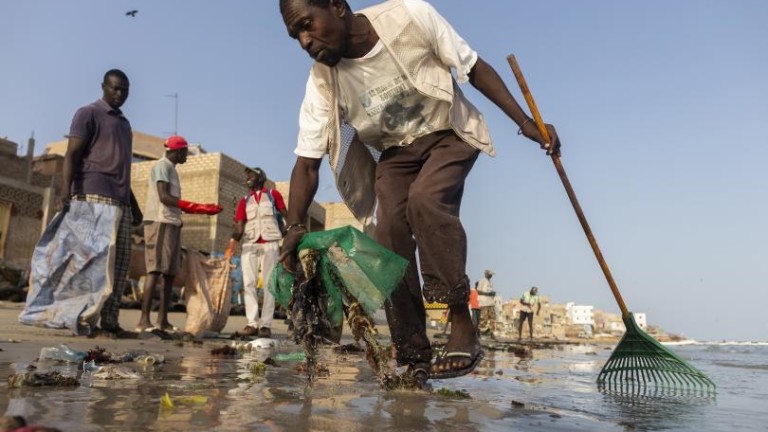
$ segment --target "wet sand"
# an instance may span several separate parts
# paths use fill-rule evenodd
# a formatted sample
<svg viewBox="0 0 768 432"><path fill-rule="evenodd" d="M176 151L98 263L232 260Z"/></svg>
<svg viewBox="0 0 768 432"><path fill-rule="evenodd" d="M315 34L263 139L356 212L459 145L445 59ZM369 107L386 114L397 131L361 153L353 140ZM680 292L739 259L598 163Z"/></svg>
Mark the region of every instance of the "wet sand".
<svg viewBox="0 0 768 432"><path fill-rule="evenodd" d="M254 375L252 365L302 350L286 338L287 326L280 320L275 321L272 335L278 346L233 356L213 356L210 350L233 343L225 337L246 325L244 316L231 316L221 339L207 339L202 343L155 340L118 340L70 336L69 330L52 330L21 325L16 320L22 304L0 303L0 377L25 371L32 365L39 372L56 371L79 378L80 385L70 388L43 387L9 388L4 380L0 392L0 409L4 415L21 415L31 423L59 427L62 431L142 430L220 430L224 431L265 430L365 431L372 430L398 431L453 430L459 431L530 430L595 431L626 430L626 421L637 421L637 412L613 411L595 387L594 378L614 346L553 343L516 345L485 341L488 348L495 344L498 351L487 350L486 357L473 374L453 380L432 380L430 391L382 391L362 353L336 354L330 346L320 348L319 362L328 369L328 376L319 378L312 388L307 388L305 375L299 369L300 361L280 360L267 365L263 376ZM138 374L136 379L101 379L80 370L79 366L36 360L42 347L64 343L83 352L98 346L114 353L142 350L165 357L165 363L149 366L131 362L118 365ZM139 311L122 309L120 320L123 327L131 330L138 320ZM185 314L173 313L170 322L183 329ZM381 344L388 341L386 326L379 326ZM353 341L345 328L342 344ZM166 393L174 407L162 405Z"/></svg>

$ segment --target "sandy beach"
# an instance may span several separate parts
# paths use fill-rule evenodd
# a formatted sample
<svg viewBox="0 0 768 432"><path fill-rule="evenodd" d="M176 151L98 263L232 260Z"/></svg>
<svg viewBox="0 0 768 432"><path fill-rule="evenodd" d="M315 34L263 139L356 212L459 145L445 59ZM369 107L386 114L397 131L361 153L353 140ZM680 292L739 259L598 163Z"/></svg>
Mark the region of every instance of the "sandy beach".
<svg viewBox="0 0 768 432"><path fill-rule="evenodd" d="M212 401L219 395L246 395L258 388L260 403L251 400L252 414L264 409L264 403L288 407L298 403L306 411L308 401L315 407L333 407L344 401L361 400L375 396L394 400L390 409L403 410L392 425L418 429L418 421L410 426L408 418L412 405L427 410L427 401L440 391L449 396L444 401L457 403L469 395L463 387L433 387L430 392L386 392L381 389L361 353L335 354L331 346L320 350L320 364L328 368L330 376L320 379L310 391L297 362L284 362L278 367L269 367L266 379L253 382L248 379L248 363L283 354L300 353L302 349L287 338L287 327L282 320L274 320L272 337L277 346L269 350L260 350L234 357L219 357L211 355L211 350L232 344L231 335L246 324L243 316L231 316L219 338L205 339L202 344L150 337L146 339L121 339L76 337L68 330L39 328L20 324L16 318L23 308L23 303L0 302L0 373L5 376L27 370L30 365L35 365L38 372L59 371L65 375L80 377L81 385L76 393L86 391L105 393L112 399L127 397L132 403L102 407L103 413L96 414L98 404L91 393L84 410L94 412L85 423L81 417L64 420L65 430L141 430L151 424L165 425L162 430L178 430L176 425L168 428L167 419L188 409L188 422L200 414L195 408L210 412ZM63 343L76 350L87 351L99 347L109 353L146 352L164 357L166 363L147 368L132 362L119 366L143 374L140 380L94 380L74 366L66 363L36 362L42 348L58 346ZM52 413L52 405L72 403L73 390L53 387L35 387L35 392L43 398L29 398L31 388L8 389L7 397L0 395L0 408L4 408L6 415L21 415L31 423L62 426L62 419ZM337 430L336 420L326 423L322 414L305 412L299 416L290 415L266 422L267 430L282 430L286 427L310 430ZM203 407L179 407L174 411L162 410L161 398L164 393L175 395L193 395L209 398ZM113 411L128 411L128 417L144 418L145 410L137 406L134 412L130 407L138 396L148 403L155 415L151 419L127 423L107 414ZM132 330L139 317L139 310L121 309L120 320L122 327ZM203 422L201 430L213 427L217 430L229 430L228 422L214 416ZM169 319L174 326L183 330L186 314L170 313ZM512 345L486 339L486 350L504 350ZM236 398L239 402L224 408L249 411L246 400ZM389 335L386 325L378 324L381 343L387 343ZM484 406L485 415L495 418L504 418L504 413ZM509 349L524 357L530 356L530 349L521 345ZM466 415L467 425L472 423L467 410L471 405L464 402L457 415ZM375 430L366 425L350 420L351 430ZM363 413L376 410L376 403L369 401L358 409ZM349 329L345 327L341 344L353 342ZM522 410L518 414L525 413L524 402L515 401L513 405ZM439 343L446 339L434 338L436 331L431 331L431 337ZM228 381L235 387L219 386ZM435 400L443 400L445 396L434 396ZM451 381L457 384L470 378Z"/></svg>
<svg viewBox="0 0 768 432"><path fill-rule="evenodd" d="M200 342L154 339L119 340L71 336L69 331L22 326L16 319L24 304L0 302L0 377L27 372L58 372L79 381L72 387L10 387L7 380L0 381L0 408L5 416L22 416L31 424L54 426L63 431L192 431L203 430L232 431L252 430L265 431L444 431L549 430L560 431L693 430L725 430L735 420L743 430L760 430L762 423L762 396L766 382L764 347L734 347L741 352L735 354L730 347L685 346L674 348L718 383L718 394L705 397L684 397L655 394L631 397L600 392L594 382L597 374L614 348L614 344L575 342L504 343L485 339L486 357L474 373L457 379L433 380L426 391L383 391L361 352L341 353L330 346L321 347L318 361L327 372L309 389L301 362L289 358L301 354L301 348L286 338L287 327L277 319L272 330L275 346L234 355L213 355L211 350L233 344L228 336L246 324L243 316L231 316L221 337ZM145 352L163 357L166 362L148 366L134 361L105 366L120 369L126 376L105 377L83 371L80 365L37 360L42 348L63 343L77 350L88 351L98 346L110 353ZM138 310L122 309L120 319L123 328L133 328L139 317ZM178 328L184 327L185 313L171 313L170 320ZM386 326L379 325L381 344L388 341ZM341 343L353 341L347 328ZM269 363L259 373L254 366Z"/></svg>

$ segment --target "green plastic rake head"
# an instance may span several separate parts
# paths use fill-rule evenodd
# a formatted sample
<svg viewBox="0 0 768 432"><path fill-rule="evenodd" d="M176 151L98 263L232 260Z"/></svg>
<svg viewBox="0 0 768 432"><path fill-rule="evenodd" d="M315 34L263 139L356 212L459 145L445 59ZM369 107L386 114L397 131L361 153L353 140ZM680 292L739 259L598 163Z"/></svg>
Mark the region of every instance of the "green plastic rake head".
<svg viewBox="0 0 768 432"><path fill-rule="evenodd" d="M660 388L697 391L701 393L714 392L716 385L707 376L684 360L643 331L636 323L632 314L628 313L622 317L626 327L626 332L599 374L597 380L598 385L605 390L613 390L630 393L644 393L647 388Z"/></svg>
<svg viewBox="0 0 768 432"><path fill-rule="evenodd" d="M649 387L662 387L676 389L700 388L706 391L715 390L715 385L710 379L645 333L637 326L631 313L629 313L583 212L561 161L557 144L557 136L550 134L555 132L554 127L545 125L514 55L510 55L507 59L530 109L542 139L541 144L550 156L591 247L621 310L626 329L625 334L599 375L597 383L610 391L614 388L631 393L643 393L642 389Z"/></svg>

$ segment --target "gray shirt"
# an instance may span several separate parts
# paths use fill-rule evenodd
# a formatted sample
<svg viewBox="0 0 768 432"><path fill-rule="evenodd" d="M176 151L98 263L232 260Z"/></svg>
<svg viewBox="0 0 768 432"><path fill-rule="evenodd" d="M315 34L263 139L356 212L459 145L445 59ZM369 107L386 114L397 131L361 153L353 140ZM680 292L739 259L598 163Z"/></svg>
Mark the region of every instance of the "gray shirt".
<svg viewBox="0 0 768 432"><path fill-rule="evenodd" d="M160 201L157 182L165 182L169 184L169 194L178 200L181 196L181 191L179 178L175 166L166 156L155 162L149 176L144 220L149 221L166 223L178 226L182 226L181 211L178 207L171 207L167 206Z"/></svg>
<svg viewBox="0 0 768 432"><path fill-rule="evenodd" d="M130 190L132 151L132 132L130 124L119 109L114 109L101 99L79 109L75 114L71 124L69 136L83 139L86 144L81 160L75 164L71 189L71 194L95 194L107 196L130 205Z"/></svg>

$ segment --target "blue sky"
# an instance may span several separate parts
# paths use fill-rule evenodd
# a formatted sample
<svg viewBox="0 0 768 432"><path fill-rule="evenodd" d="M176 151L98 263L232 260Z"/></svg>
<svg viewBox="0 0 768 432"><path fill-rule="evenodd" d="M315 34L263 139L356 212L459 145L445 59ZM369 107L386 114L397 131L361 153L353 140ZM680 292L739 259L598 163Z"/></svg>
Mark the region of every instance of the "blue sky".
<svg viewBox="0 0 768 432"><path fill-rule="evenodd" d="M768 340L768 228L764 225L768 217L768 140L762 130L768 114L768 2L760 0L725 1L691 0L637 2L545 0L537 2L435 0L433 4L486 61L493 65L522 102L505 56L515 53L546 121L556 124L563 143L563 163L630 310L648 313L649 322L699 340ZM124 108L135 130L162 136L174 131L174 100L165 95L179 93L178 132L212 152L221 151L250 165L261 165L274 180L288 180L293 163L298 111L311 59L286 34L275 1L123 0L105 1L5 0L0 3L0 59L0 135L22 144L34 130L39 153L46 143L63 138L75 109L100 97L101 76L108 68L122 68L131 79L131 95ZM497 158L481 157L469 178L462 213L469 239L468 275L474 282L485 268L494 269L496 289L508 299L535 285L557 302L571 301L619 312L550 161L536 146L516 135L517 126L467 84L463 89L487 117L497 149ZM323 171L319 201L338 199L328 170ZM375 2L350 0L354 10ZM124 13L138 8L135 18Z"/></svg>

